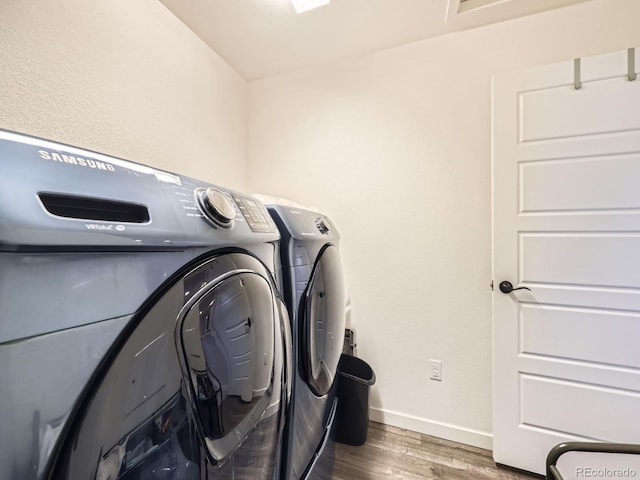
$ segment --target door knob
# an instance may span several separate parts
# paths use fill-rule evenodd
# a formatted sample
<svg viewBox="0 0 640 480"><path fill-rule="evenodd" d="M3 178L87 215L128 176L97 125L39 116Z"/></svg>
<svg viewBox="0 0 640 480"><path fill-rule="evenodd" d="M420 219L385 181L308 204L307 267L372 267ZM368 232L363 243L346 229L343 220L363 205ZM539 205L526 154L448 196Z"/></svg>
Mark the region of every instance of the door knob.
<svg viewBox="0 0 640 480"><path fill-rule="evenodd" d="M511 282L507 281L503 281L499 284L499 288L502 293L507 294L512 292L512 291L525 289L531 291L531 289L527 287L522 287L514 288Z"/></svg>

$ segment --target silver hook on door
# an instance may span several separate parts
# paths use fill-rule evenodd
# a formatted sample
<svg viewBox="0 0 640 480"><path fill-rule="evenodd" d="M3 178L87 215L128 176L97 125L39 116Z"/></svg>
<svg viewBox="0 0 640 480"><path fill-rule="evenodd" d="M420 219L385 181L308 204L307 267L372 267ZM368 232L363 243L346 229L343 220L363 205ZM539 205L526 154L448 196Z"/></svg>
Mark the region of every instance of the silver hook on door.
<svg viewBox="0 0 640 480"><path fill-rule="evenodd" d="M628 80L631 81L635 81L637 77L637 75L635 71L635 48L629 48L628 51Z"/></svg>
<svg viewBox="0 0 640 480"><path fill-rule="evenodd" d="M582 88L581 75L581 59L579 58L575 58L574 61L574 89L578 90Z"/></svg>

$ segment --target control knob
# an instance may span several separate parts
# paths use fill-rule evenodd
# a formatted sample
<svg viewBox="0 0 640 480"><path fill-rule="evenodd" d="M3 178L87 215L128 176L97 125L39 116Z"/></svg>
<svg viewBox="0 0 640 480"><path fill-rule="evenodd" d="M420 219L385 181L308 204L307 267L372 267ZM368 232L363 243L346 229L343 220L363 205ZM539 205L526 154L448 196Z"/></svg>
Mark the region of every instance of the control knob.
<svg viewBox="0 0 640 480"><path fill-rule="evenodd" d="M205 190L201 190L196 194L199 206L205 217L217 226L224 228L230 228L232 227L236 212L234 207L230 200L219 190L215 188L210 187Z"/></svg>
<svg viewBox="0 0 640 480"><path fill-rule="evenodd" d="M318 217L315 221L317 227L321 234L323 234L323 235L328 233L330 229L322 217Z"/></svg>

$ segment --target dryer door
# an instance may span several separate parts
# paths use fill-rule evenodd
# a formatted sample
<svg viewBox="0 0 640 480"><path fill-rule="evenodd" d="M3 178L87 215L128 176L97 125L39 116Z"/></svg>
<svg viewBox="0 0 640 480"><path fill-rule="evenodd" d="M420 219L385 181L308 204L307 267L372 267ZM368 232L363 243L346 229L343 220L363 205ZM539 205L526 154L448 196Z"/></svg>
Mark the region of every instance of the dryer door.
<svg viewBox="0 0 640 480"><path fill-rule="evenodd" d="M338 248L329 244L323 248L316 261L301 304L300 314L302 331L303 347L302 357L307 382L314 393L319 396L327 395L335 378L343 344L345 323L346 293L341 263Z"/></svg>
<svg viewBox="0 0 640 480"><path fill-rule="evenodd" d="M125 330L93 380L79 408L75 411L50 474L54 479L237 479L242 480L271 479L276 471L286 398L285 357L288 322L269 273L256 258L243 254L228 254L207 261L170 283Z"/></svg>

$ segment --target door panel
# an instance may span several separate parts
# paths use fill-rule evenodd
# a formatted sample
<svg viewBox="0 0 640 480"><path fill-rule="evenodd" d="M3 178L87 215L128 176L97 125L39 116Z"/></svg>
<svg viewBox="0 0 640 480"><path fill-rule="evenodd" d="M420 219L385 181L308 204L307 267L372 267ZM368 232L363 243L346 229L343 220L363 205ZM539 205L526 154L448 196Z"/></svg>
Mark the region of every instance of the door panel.
<svg viewBox="0 0 640 480"><path fill-rule="evenodd" d="M521 324L519 329L522 333L520 351L524 354L536 355L603 364L640 368L640 358L635 349L640 332L640 314L636 313L593 309L566 307L522 303L520 311ZM611 330L618 331L621 339L617 349L612 349L603 339L609 335ZM562 340L572 336L576 337L571 343ZM547 332L555 332L549 336ZM580 335L575 334L582 331Z"/></svg>
<svg viewBox="0 0 640 480"><path fill-rule="evenodd" d="M497 462L543 474L545 458L552 446L562 441L581 439L640 442L635 421L640 410L640 351L633 345L640 336L640 199L637 186L640 180L640 81L627 81L627 51L583 60L583 86L579 91L573 88L573 61L499 76L493 79L493 277L496 284L504 280L531 288L504 294L497 289L493 293L494 362L494 457Z"/></svg>
<svg viewBox="0 0 640 480"><path fill-rule="evenodd" d="M630 423L629 412L637 409L640 395L618 389L527 374L522 374L521 379L521 422L524 427L536 427L543 430L553 431L583 439L596 439L616 437L616 442L625 443L634 443L638 437L636 429L620 429L621 425ZM551 404L555 408L548 408Z"/></svg>
<svg viewBox="0 0 640 480"><path fill-rule="evenodd" d="M576 91L566 85L519 93L519 105L521 113L519 124L519 136L521 142L529 142L585 136L594 136L640 130L640 116L636 115L632 108L640 102L640 88L629 88L629 81L624 77L625 69L619 69L617 77L596 81L591 81L580 90ZM622 61L622 67L627 62ZM598 111L598 116L592 113Z"/></svg>
<svg viewBox="0 0 640 480"><path fill-rule="evenodd" d="M80 407L72 414L71 429L64 437L57 463L50 478L62 479L93 478L133 479L156 478L163 471L163 478L204 479L270 480L276 471L287 395L285 372L285 332L288 322L269 273L255 258L241 254L230 254L204 263L169 283L146 310L134 318L95 377ZM224 271L224 265L233 269Z"/></svg>
<svg viewBox="0 0 640 480"><path fill-rule="evenodd" d="M567 286L581 286L596 287L600 290L615 288L633 288L640 285L640 255L635 254L640 251L640 234L623 232L615 233L578 233L570 232L536 233L520 233L519 262L521 267L520 282L533 283L560 284Z"/></svg>
<svg viewBox="0 0 640 480"><path fill-rule="evenodd" d="M636 173L640 167L640 154L595 157L584 157L576 159L533 161L520 164L519 175L519 182L521 190L520 201L520 213L593 213L605 211L634 209L640 202L640 191L637 187ZM607 187L613 183L618 186L613 192ZM557 194L552 196L548 195L549 190ZM580 181L576 182L577 177Z"/></svg>

